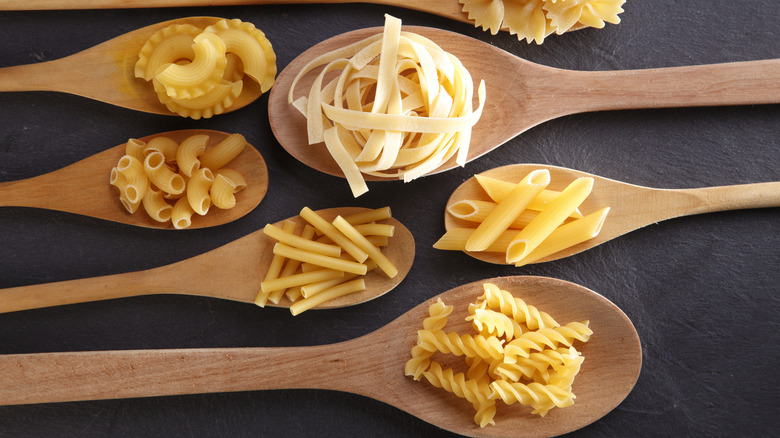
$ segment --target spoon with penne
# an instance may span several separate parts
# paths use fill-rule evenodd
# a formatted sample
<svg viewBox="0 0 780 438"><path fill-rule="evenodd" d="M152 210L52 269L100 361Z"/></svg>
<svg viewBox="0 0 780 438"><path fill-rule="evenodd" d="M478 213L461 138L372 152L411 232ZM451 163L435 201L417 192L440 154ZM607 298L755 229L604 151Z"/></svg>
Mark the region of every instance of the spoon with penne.
<svg viewBox="0 0 780 438"><path fill-rule="evenodd" d="M301 211L304 217L296 216L257 231L203 254L171 264L151 269L97 277L0 289L0 313L95 301L155 294L171 294L204 296L254 304L290 308L296 314L311 308L335 308L356 305L383 295L391 290L403 280L411 267L415 252L414 239L410 231L397 220L389 216L389 208L374 210L356 207L346 207L312 211L306 208ZM287 225L301 234L304 221L315 220L330 222L340 218L358 228L369 223L367 213L381 214L383 219L371 220L383 228L372 235L388 237L384 243L372 243L381 252L381 256L370 255L361 262L348 262L337 254L329 257L348 265L349 272L332 272L338 268L316 270L317 266L327 266L332 260L319 261L302 258L304 262L314 266L303 273L278 271L271 278L268 274L274 263L300 259L294 254L276 256L280 247L290 251L289 245L279 245L274 231L285 230ZM338 289L344 294L331 291L326 296L322 287L308 294L291 295L287 293L299 279L298 286L334 280L333 289L348 280L353 290ZM270 301L261 292L281 291L286 293ZM389 263L395 271L390 274L377 259L381 257ZM340 248L336 245L313 242L317 247ZM295 267L306 269L302 261ZM321 302L328 295L333 299ZM327 280L319 276L323 274L328 275ZM306 237L297 236L298 241Z"/></svg>
<svg viewBox="0 0 780 438"><path fill-rule="evenodd" d="M642 361L640 341L631 321L618 307L599 294L574 283L546 277L517 276L492 278L462 285L442 293L418 305L382 328L361 337L334 344L298 347L179 349L12 354L0 355L0 405L27 404L203 393L289 389L322 389L355 393L384 402L445 430L470 437L532 437L555 436L576 430L598 420L620 404L631 391L640 373ZM418 333L439 299L452 310L442 331L465 334L473 332L467 307L483 295L487 282L547 314L567 328L571 322L585 322L592 333L587 341L573 343L583 359L570 388L576 400L570 406L553 408L544 417L531 413L531 407L496 400L495 423L481 427L475 423L472 403L431 384L424 374L418 382L407 373L411 350L418 340ZM446 368L456 369L463 364L465 358L437 354L430 358ZM438 374L431 363L430 374L434 382Z"/></svg>
<svg viewBox="0 0 780 438"><path fill-rule="evenodd" d="M453 191L446 205L444 219L446 232L434 247L446 250L460 250L475 258L489 263L522 265L556 260L573 255L645 226L676 217L729 210L776 207L780 206L780 182L774 182L682 189L661 189L639 186L563 167L535 164L514 164L491 169L468 179ZM523 212L508 213L506 222L496 221L500 213L495 213L490 223L486 218L524 180L534 180L546 186ZM467 251L467 242L482 224L482 232L492 235L483 240L478 236L471 240L471 250ZM593 184L586 187L583 183L580 196L575 194L575 182ZM522 248L528 241L538 243L535 249ZM542 230L540 235L532 231L531 221L538 217L533 230ZM542 223L547 219L552 224L545 231ZM517 237L522 229L529 230L523 237ZM556 207L552 205L556 196L561 198ZM520 252L513 254L510 248L515 248ZM497 223L504 224L489 231ZM568 190L566 197L561 195L564 190ZM555 210L560 209L556 220Z"/></svg>
<svg viewBox="0 0 780 438"><path fill-rule="evenodd" d="M180 228L200 228L216 226L231 222L251 212L265 196L268 186L268 173L263 156L240 135L204 129L191 129L160 133L129 141L52 172L23 180L0 182L0 207L33 207L67 212L141 227L169 229ZM128 206L112 182L116 174L112 170L123 163L128 151L128 144L132 144L142 149L134 164L144 173L143 164L157 159L156 168L167 167L172 161L176 167L176 148L180 145L191 144L190 150L196 151L200 148L216 149L220 144L229 146L228 142L235 146L238 153L223 169L211 171L212 179L229 168L233 172L231 177L237 181L241 180L242 189L233 195L233 207L223 204L221 208L212 205L203 207L202 215L190 210L180 218L181 223L171 216L177 200L187 198L186 188L193 185L175 171L167 174L180 186L176 189L179 193L170 199L154 198L157 209L157 219L153 219L145 206L142 194L137 193L138 201L134 206ZM162 193L149 183L148 193ZM164 154L154 148L165 148ZM200 170L207 175L204 167Z"/></svg>
<svg viewBox="0 0 780 438"><path fill-rule="evenodd" d="M186 17L150 25L121 35L90 48L66 57L46 62L0 68L0 92L51 91L68 93L147 113L170 115L180 114L197 119L240 109L253 102L268 88L276 72L275 57L268 42L267 53L256 53L261 43L240 50L248 56L263 58L262 65L257 67L261 72L252 77L247 67L251 60L244 60L244 72L231 68L232 63L221 64L214 60L218 51L207 48L220 45L213 42L213 38L204 38L202 50L197 49L192 53L186 53L201 30L224 19L215 17ZM160 50L148 54L156 62L147 64L146 70L173 64L176 59L192 58L187 66L173 65L180 70L170 72L170 83L176 85L175 79L188 78L178 85L196 87L207 94L189 88L186 97L182 91L175 92L169 86L165 85L165 105L156 90L157 84L152 78L153 71L144 72L145 77L136 77L142 73L136 65L142 50L152 37ZM163 43L170 29L183 29L181 35L188 38L182 45L187 56L179 56L178 46ZM210 82L189 83L203 75L202 71L222 72L224 76L212 87ZM256 29L252 26L252 35L258 36ZM264 35L257 38L263 41Z"/></svg>
<svg viewBox="0 0 780 438"><path fill-rule="evenodd" d="M368 28L345 33L326 40L305 51L284 68L269 96L269 114L271 126L278 141L294 158L319 171L352 180L405 180L452 169L480 157L534 126L558 117L582 112L625 109L763 104L780 103L780 59L623 71L577 71L548 67L525 60L484 42L457 33L426 27L405 26L391 37L388 24L384 28ZM378 81L376 57L368 64L363 58L378 41L400 41L397 49L409 57L412 51L405 46L424 47L419 37L424 37L460 61L470 77L455 87L431 74L412 86L410 93L420 90L423 98L438 89L473 87L470 101L458 102L459 92L441 98L456 99L453 109L468 106L474 110L430 117L429 105L412 106L416 95L400 93L398 109L413 112L382 113L373 110L371 87L362 86L366 75ZM414 135L430 136L439 135L446 140L472 139L456 151L448 151L449 142L415 162L411 151L422 151L434 144L416 140ZM411 68L406 58L395 67L412 74L391 76L405 87L422 76L426 69L433 69L427 55L419 58L418 67ZM389 131L404 134L400 142L402 148L387 149L388 164L378 171L386 150L376 148L378 135ZM322 121L334 124L335 134L321 133ZM442 64L439 77L451 74L453 61ZM312 100L310 92L316 86L321 93L321 102ZM328 74L320 76L326 61L331 61ZM431 58L443 59L439 50L431 50ZM484 106L481 98L479 81L484 81ZM462 133L460 138L451 137L453 133ZM354 64L367 66L359 71ZM417 168L424 170L410 176Z"/></svg>

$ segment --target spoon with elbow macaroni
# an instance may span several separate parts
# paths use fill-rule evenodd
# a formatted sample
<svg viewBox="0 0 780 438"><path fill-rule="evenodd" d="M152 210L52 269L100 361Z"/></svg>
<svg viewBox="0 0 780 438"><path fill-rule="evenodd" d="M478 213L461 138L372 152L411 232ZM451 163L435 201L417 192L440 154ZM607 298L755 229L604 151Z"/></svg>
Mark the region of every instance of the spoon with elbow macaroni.
<svg viewBox="0 0 780 438"><path fill-rule="evenodd" d="M271 87L276 73L276 57L271 44L262 32L250 23L213 17L185 17L155 24L129 32L73 55L47 62L0 68L0 91L52 91L68 93L147 113L182 116L198 119L238 110L253 102Z"/></svg>
<svg viewBox="0 0 780 438"><path fill-rule="evenodd" d="M160 133L129 141L52 172L23 180L0 182L0 206L29 207L55 210L148 228L178 229L211 227L231 222L251 212L265 196L268 186L268 172L263 156L240 135L204 129L191 129ZM179 173L189 155L190 163L199 167L198 175L205 175L197 199L192 195L197 192L194 179ZM149 181L146 172L155 172L168 180ZM194 197L192 204L200 207L198 213L183 202ZM219 186L227 189L221 191L223 203L214 196ZM125 197L124 192L134 190L129 202ZM177 148L182 156L176 161ZM181 154L187 148L189 153Z"/></svg>
<svg viewBox="0 0 780 438"><path fill-rule="evenodd" d="M287 307L295 315L312 308L325 309L356 305L384 295L400 283L410 270L415 254L414 238L409 230L390 215L389 208L371 210L358 207L345 207L313 211L305 207L299 215L266 227L206 253L175 263L147 270L97 277L0 289L0 313L95 301L155 294L174 294L212 297L266 306ZM332 230L346 230L349 241L356 240L359 248L368 249L360 262L346 260L347 255L357 252L348 242L323 243L318 233L302 238L306 225L310 221L327 232L326 236L340 235ZM309 287L308 292L298 290L294 295L295 287ZM320 253L333 251L337 253L324 257ZM354 237L354 229L366 238ZM385 238L378 243L374 237ZM294 264L295 270L287 271Z"/></svg>
<svg viewBox="0 0 780 438"><path fill-rule="evenodd" d="M455 168L488 153L531 127L561 116L589 111L694 106L766 104L780 102L780 59L682 67L619 71L576 71L547 67L522 59L489 44L457 33L426 27L403 26L388 19L384 28L368 28L345 33L326 40L303 52L280 73L269 97L269 117L276 139L294 157L312 168L333 175L346 177L356 197L368 190L363 180L410 179ZM377 91L382 80L398 85L399 92L383 94L382 105L377 105L366 78L377 81ZM398 74L378 74L384 55ZM380 40L394 42L391 52L373 50ZM450 115L436 115L437 102L449 102ZM367 54L376 55L372 63L366 62ZM416 66L409 63L412 57L419 58ZM429 54L419 55L423 46ZM455 91L441 94L437 90ZM385 95L397 96L394 101Z"/></svg>
<svg viewBox="0 0 780 438"><path fill-rule="evenodd" d="M456 188L448 200L445 212L445 234L433 246L438 249L464 251L470 256L489 263L522 265L555 260L573 255L645 226L676 217L720 211L780 206L780 182L773 182L684 189L659 189L640 186L562 167L536 164L516 164L499 167L477 174ZM523 198L523 193L531 193L519 210L511 211L505 206Z"/></svg>
<svg viewBox="0 0 780 438"><path fill-rule="evenodd" d="M411 309L387 325L368 335L336 344L296 347L225 348L10 354L0 356L0 405L27 404L216 392L292 389L331 390L355 393L384 402L445 430L471 437L530 437L555 436L576 430L598 420L620 404L631 391L640 373L642 360L640 341L631 321L619 308L602 296L580 285L547 277L516 276L493 278L466 284L442 293ZM515 394L508 382L499 383L502 400L486 395L496 406L488 425L475 424L474 405L465 397L474 388L473 381L459 378L465 372L463 350L435 346L429 362L412 360L412 346L421 346L418 330L430 329L467 335L474 331L470 317L470 305L486 292L490 284L522 301L524 307L538 309L562 325L550 323L543 329L534 328L507 344L504 349L516 361L498 366L511 369L528 361L509 351L523 344L537 345L529 357L549 355L576 362L577 371L572 383L569 374L562 385L571 387L551 394L570 393L560 401L569 400L542 416L534 415L527 404L551 399L543 384L517 386L519 393ZM575 350L563 348L561 356L555 347L539 347L535 342L547 342L559 331L578 338ZM427 321L435 308L450 308L445 324L436 324L434 329ZM559 369L559 364L549 358L539 366L540 372L557 380L564 375L549 370L549 364ZM570 327L578 327L583 334L591 333L588 340L576 334ZM419 382L409 371L421 371ZM555 346L567 341L556 335ZM468 356L473 356L474 349L466 348Z"/></svg>

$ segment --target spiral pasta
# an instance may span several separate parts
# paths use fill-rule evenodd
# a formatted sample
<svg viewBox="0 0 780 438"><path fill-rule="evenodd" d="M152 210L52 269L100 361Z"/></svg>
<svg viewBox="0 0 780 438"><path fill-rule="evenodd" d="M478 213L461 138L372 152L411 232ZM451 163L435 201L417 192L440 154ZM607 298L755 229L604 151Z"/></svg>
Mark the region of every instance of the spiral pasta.
<svg viewBox="0 0 780 438"><path fill-rule="evenodd" d="M416 380L425 380L434 387L441 388L471 403L475 410L474 422L481 427L493 424L497 409L496 401L501 400L506 406L517 403L531 407L532 413L544 416L550 409L570 406L575 402L572 387L575 377L580 371L584 358L574 346L573 342L587 342L592 334L587 322L576 322L560 325L548 314L540 311L491 283L484 283L485 293L469 306L467 319L479 334L448 332L443 330L452 309L439 299L428 307L429 315L423 322L424 328L418 331L417 342L411 349L411 358L406 362L404 373ZM465 372L442 366L436 355L463 356L466 368ZM526 326L514 319L521 319Z"/></svg>
<svg viewBox="0 0 780 438"><path fill-rule="evenodd" d="M561 34L577 26L603 28L607 22L617 25L620 21L618 15L623 12L622 6L626 0L460 0L463 12L468 13L468 18L474 21L476 27L481 27L495 35L501 29L506 29L520 40L526 39L528 43L533 41L541 45L544 39L552 33Z"/></svg>

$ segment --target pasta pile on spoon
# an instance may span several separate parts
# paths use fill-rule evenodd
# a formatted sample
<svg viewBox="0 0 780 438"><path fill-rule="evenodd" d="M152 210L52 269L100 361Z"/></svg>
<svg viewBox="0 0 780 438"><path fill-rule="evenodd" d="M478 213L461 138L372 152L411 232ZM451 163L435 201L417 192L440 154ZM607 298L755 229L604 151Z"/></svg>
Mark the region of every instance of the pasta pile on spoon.
<svg viewBox="0 0 780 438"><path fill-rule="evenodd" d="M288 99L307 119L308 142L312 145L323 142L345 175L355 197L368 191L363 174L381 178L401 179L406 182L427 174L454 157L461 166L465 164L471 135L471 128L480 118L485 98L484 80L478 87L478 108L473 108L474 89L471 76L459 60L428 39L413 33L401 31L401 20L386 15L384 31L367 39L317 57L302 68L291 84ZM308 94L295 100L293 96L296 85L305 74L322 67ZM332 72L340 72L334 78Z"/></svg>

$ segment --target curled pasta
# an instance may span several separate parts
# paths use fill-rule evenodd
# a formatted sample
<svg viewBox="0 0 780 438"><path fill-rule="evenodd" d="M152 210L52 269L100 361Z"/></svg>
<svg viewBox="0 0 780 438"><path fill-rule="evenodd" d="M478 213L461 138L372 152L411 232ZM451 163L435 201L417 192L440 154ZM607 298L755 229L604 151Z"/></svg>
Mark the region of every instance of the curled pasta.
<svg viewBox="0 0 780 438"><path fill-rule="evenodd" d="M155 79L153 85L160 101L171 111L184 117L188 117L197 120L203 118L209 118L215 115L222 114L225 110L231 106L240 95L243 88L243 81L239 80L231 82L223 80L217 83L208 91L199 97L182 99L169 96L165 88L159 81Z"/></svg>
<svg viewBox="0 0 780 438"><path fill-rule="evenodd" d="M200 33L193 40L193 46L194 56L191 62L183 64L169 64L153 77L165 88L167 95L174 98L185 99L200 97L205 94L221 81L227 64L225 53L225 44L220 38L211 33Z"/></svg>
<svg viewBox="0 0 780 438"><path fill-rule="evenodd" d="M431 362L430 358L435 353L419 345L415 345L411 350L412 357L407 362L405 366L405 375L412 376L415 380L419 380L423 372L427 370ZM426 330L442 330L446 325L448 320L448 316L452 313L453 307L446 305L440 298L428 307L429 316L423 320L423 328Z"/></svg>
<svg viewBox="0 0 780 438"><path fill-rule="evenodd" d="M247 185L245 178L240 173L233 169L221 168L215 172L214 171L215 175L220 175L225 178L231 181L234 186L234 194L244 189Z"/></svg>
<svg viewBox="0 0 780 438"><path fill-rule="evenodd" d="M160 152L155 151L148 154L144 161L144 170L151 183L152 183L159 189L166 193L174 195L182 194L186 187L186 183L183 177L166 166L165 156Z"/></svg>
<svg viewBox="0 0 780 438"><path fill-rule="evenodd" d="M509 342L504 348L504 361L508 363L512 363L516 362L518 357L529 357L532 351L542 351L546 348L555 349L560 344L570 347L575 340L583 342L587 342L592 332L585 323L573 322L564 326L560 326L552 328L541 328L535 331L525 333L519 337Z"/></svg>
<svg viewBox="0 0 780 438"><path fill-rule="evenodd" d="M149 181L144 171L143 164L137 159L129 155L124 155L119 161L116 167L119 174L123 176L125 181L124 186L124 197L131 203L136 203L141 201L149 187Z"/></svg>
<svg viewBox="0 0 780 438"><path fill-rule="evenodd" d="M524 324L531 330L535 330L546 327L556 327L560 325L550 315L545 312L539 311L535 306L526 304L524 300L515 297L510 293L491 283L484 283L483 288L484 293L478 300L485 301L487 308L496 309L509 316L519 323Z"/></svg>
<svg viewBox="0 0 780 438"><path fill-rule="evenodd" d="M505 314L488 309L482 308L474 308L470 316L465 319L471 321L477 331L484 336L489 336L504 337L508 340L514 339L512 338L523 333L523 329L519 323Z"/></svg>
<svg viewBox="0 0 780 438"><path fill-rule="evenodd" d="M204 134L197 134L187 138L180 144L176 154L177 163L181 172L188 177L192 177L195 172L201 168L199 158L205 151L209 137Z"/></svg>
<svg viewBox="0 0 780 438"><path fill-rule="evenodd" d="M233 208L236 204L236 199L234 193L236 187L231 180L221 175L216 175L210 188L209 191L212 202L215 207L222 209L228 209Z"/></svg>
<svg viewBox="0 0 780 438"><path fill-rule="evenodd" d="M189 227L191 224L191 219L195 212L190 205L188 199L185 197L180 197L174 204L171 213L171 219L173 224L176 229L183 229Z"/></svg>
<svg viewBox="0 0 780 438"><path fill-rule="evenodd" d="M494 391L490 398L499 398L508 405L519 403L530 406L535 410L532 412L544 416L552 407L564 407L571 406L574 402L575 395L572 392L554 385L546 385L536 382L525 384L517 382L509 382L500 380L496 380L490 384L491 389Z"/></svg>
<svg viewBox="0 0 780 438"><path fill-rule="evenodd" d="M237 133L233 133L220 142L203 153L199 158L201 166L207 167L213 171L216 171L226 165L241 153L244 149L246 145L246 140L244 136Z"/></svg>
<svg viewBox="0 0 780 438"><path fill-rule="evenodd" d="M139 161L143 161L145 154L144 152L146 147L147 146L145 142L138 139L130 138L125 146L125 154L133 157L139 160Z"/></svg>
<svg viewBox="0 0 780 438"><path fill-rule="evenodd" d="M418 345L429 351L439 351L445 353L451 353L459 356L474 357L478 357L486 359L503 359L504 349L500 340L494 336L488 336L464 334L460 335L454 332L445 332L442 330L420 330L418 333Z"/></svg>
<svg viewBox="0 0 780 438"><path fill-rule="evenodd" d="M142 200L142 204L147 214L156 221L161 222L168 222L171 218L172 210L172 206L166 202L162 195L162 191L155 190L150 188L145 194Z"/></svg>
<svg viewBox="0 0 780 438"><path fill-rule="evenodd" d="M139 54L139 58L134 67L134 76L149 81L160 69L181 59L191 60L195 56L192 46L194 38L201 33L201 29L190 24L173 24L157 31L145 42Z"/></svg>
<svg viewBox="0 0 780 438"><path fill-rule="evenodd" d="M193 210L200 215L205 215L208 211L211 205L211 199L209 190L214 180L213 173L207 168L201 168L193 174L188 183L186 192L188 201Z"/></svg>
<svg viewBox="0 0 780 438"><path fill-rule="evenodd" d="M467 379L463 373L456 373L451 369L443 369L438 362L432 361L428 370L422 374L430 384L438 388L441 388L451 393L472 403L476 409L475 422L483 427L489 424L494 424L493 417L495 414L495 404L490 395L490 387L482 381L474 379Z"/></svg>
<svg viewBox="0 0 780 438"><path fill-rule="evenodd" d="M166 163L172 163L176 161L176 153L179 146L177 142L166 136L157 136L148 141L143 148L143 154L147 155L152 152L158 152L163 155Z"/></svg>
<svg viewBox="0 0 780 438"><path fill-rule="evenodd" d="M203 31L215 33L225 42L227 52L235 54L241 61L244 73L259 83L263 92L268 91L273 84L277 70L276 63L276 56L269 41L263 32L258 29L251 23L242 21L238 19L222 20L208 27Z"/></svg>

